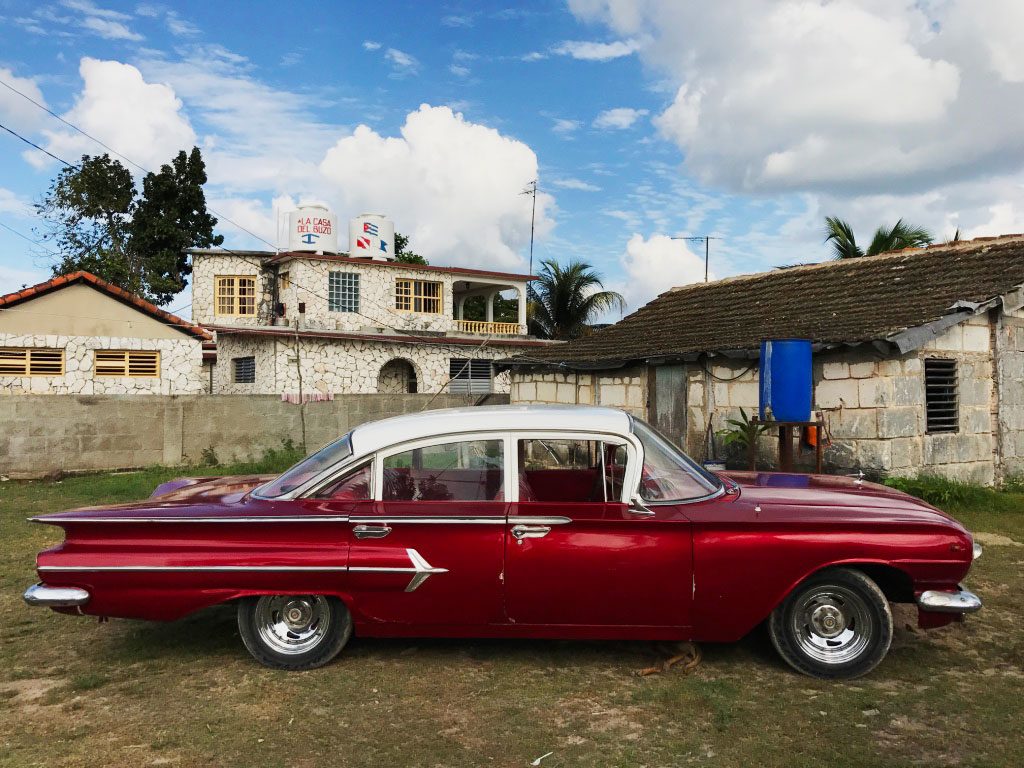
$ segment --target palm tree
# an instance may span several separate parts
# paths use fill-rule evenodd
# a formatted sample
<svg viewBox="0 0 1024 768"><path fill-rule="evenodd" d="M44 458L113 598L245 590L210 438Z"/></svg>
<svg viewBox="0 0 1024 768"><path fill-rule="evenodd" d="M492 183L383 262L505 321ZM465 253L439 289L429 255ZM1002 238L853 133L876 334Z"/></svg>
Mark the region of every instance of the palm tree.
<svg viewBox="0 0 1024 768"><path fill-rule="evenodd" d="M831 242L834 255L837 259L857 258L905 248L924 246L933 243L933 236L924 228L905 224L901 218L891 228L879 227L875 232L870 245L865 252L857 245L852 229L848 223L838 218L829 216L825 220L825 243Z"/></svg>
<svg viewBox="0 0 1024 768"><path fill-rule="evenodd" d="M626 303L618 292L604 290L601 276L587 263L574 260L563 266L553 260L543 260L540 265L537 279L528 287L530 332L538 337L565 340L577 338L589 332L589 322L596 316L605 311L616 308L622 310Z"/></svg>

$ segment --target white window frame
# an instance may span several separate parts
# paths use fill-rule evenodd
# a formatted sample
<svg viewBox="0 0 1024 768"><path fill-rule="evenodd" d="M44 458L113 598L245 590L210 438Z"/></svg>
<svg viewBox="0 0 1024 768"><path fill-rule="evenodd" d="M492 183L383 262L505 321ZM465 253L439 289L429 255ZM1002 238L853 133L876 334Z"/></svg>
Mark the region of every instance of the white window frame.
<svg viewBox="0 0 1024 768"><path fill-rule="evenodd" d="M462 433L446 435L437 435L427 438L400 444L379 451L375 454L373 473L374 501L382 501L383 483L383 463L386 458L412 450L438 445L467 442L498 440L502 441L504 458L503 475L504 498L502 502L468 502L454 501L449 503L508 503L512 494L518 495L518 475L511 472L512 462L509 452L513 446L508 432L480 432L478 433ZM510 493L512 487L517 489Z"/></svg>
<svg viewBox="0 0 1024 768"><path fill-rule="evenodd" d="M616 445L625 445L627 452L627 462L620 499L606 502L579 502L583 503L622 503L629 504L639 485L642 463L642 450L637 439L631 433L628 437L614 433L588 432L577 432L561 430L536 430L532 431L519 431L510 433L514 470L515 482L509 495L514 497L511 501L519 502L519 469L518 440L565 440L601 442Z"/></svg>
<svg viewBox="0 0 1024 768"><path fill-rule="evenodd" d="M352 314L360 314L361 275L358 271L330 270L328 274L328 312ZM354 300L354 309L336 308L332 307L332 277L335 275L339 276L339 283L336 293L339 307L344 307L345 299ZM354 280L354 295L351 286L345 287L345 277Z"/></svg>

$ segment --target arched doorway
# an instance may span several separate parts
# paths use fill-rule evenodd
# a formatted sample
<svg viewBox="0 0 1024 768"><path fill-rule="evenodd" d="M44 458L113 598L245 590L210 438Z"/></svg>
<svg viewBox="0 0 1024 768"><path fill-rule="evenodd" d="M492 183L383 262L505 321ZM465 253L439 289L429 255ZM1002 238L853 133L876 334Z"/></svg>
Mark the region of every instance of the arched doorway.
<svg viewBox="0 0 1024 768"><path fill-rule="evenodd" d="M377 391L381 393L397 394L412 393L418 393L418 383L415 368L410 361L398 357L387 362L379 371Z"/></svg>

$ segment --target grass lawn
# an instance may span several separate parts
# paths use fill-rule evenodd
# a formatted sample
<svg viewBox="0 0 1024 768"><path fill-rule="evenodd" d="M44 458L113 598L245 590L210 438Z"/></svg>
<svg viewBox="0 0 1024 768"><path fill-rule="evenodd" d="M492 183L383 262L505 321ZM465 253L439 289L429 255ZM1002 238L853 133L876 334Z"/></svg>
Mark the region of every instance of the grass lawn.
<svg viewBox="0 0 1024 768"><path fill-rule="evenodd" d="M925 633L912 630L913 611L897 611L898 626L890 656L872 676L848 684L820 682L794 674L777 659L763 629L734 645L703 646L704 662L690 676L675 672L638 679L631 672L656 660L650 643L354 640L335 663L310 673L290 674L263 669L250 659L237 636L232 609L215 609L170 625L111 620L107 625L24 606L20 593L36 579L33 566L36 551L59 540L59 529L25 523L26 516L87 504L143 498L174 470L154 471L72 478L59 482L0 482L0 766L522 766L550 751L542 766L733 766L1024 765L1024 496L994 493L954 512L988 544L968 581L987 606L967 623Z"/></svg>

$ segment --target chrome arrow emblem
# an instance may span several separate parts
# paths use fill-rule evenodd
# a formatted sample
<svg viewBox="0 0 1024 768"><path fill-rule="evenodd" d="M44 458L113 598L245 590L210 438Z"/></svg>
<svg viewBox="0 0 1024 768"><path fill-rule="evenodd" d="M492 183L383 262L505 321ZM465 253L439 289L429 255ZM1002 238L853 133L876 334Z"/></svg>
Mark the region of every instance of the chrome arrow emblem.
<svg viewBox="0 0 1024 768"><path fill-rule="evenodd" d="M351 572L379 572L402 573L414 573L404 592L413 592L434 573L447 573L449 569L432 567L415 549L410 548L405 550L413 567L352 566L347 569Z"/></svg>

